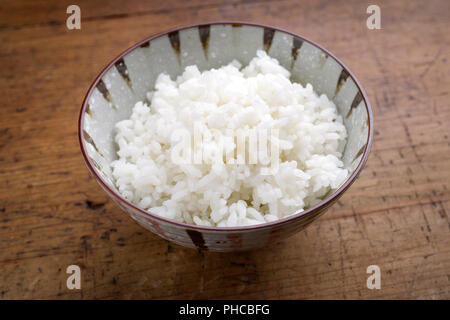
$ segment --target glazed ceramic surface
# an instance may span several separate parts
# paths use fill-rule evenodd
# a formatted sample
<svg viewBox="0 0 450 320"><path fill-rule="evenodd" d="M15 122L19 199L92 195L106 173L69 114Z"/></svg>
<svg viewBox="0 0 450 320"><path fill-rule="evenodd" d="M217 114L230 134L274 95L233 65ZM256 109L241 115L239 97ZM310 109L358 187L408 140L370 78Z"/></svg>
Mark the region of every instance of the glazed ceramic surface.
<svg viewBox="0 0 450 320"><path fill-rule="evenodd" d="M79 136L81 148L89 170L112 199L140 225L166 239L187 247L221 251L246 250L262 246L295 233L304 228L327 210L353 182L367 160L373 131L371 111L366 95L351 72L333 55L318 45L300 36L273 27L242 23L221 22L184 27L150 37L129 49L114 60L104 69L91 86L83 103L79 121ZM117 158L114 140L114 124L129 117L135 103L146 99L146 92L152 89L158 75L163 72L174 78L187 66L195 64L201 71L222 66L236 59L246 66L255 55L258 49L263 49L291 72L291 80L305 85L310 82L317 93L326 95L333 100L343 118L348 134L348 138L343 157L343 161L350 174L345 183L336 190L332 190L324 200L317 205L302 212L274 222L246 227L220 228L195 226L176 222L156 215L141 209L129 202L118 193L109 164Z"/></svg>

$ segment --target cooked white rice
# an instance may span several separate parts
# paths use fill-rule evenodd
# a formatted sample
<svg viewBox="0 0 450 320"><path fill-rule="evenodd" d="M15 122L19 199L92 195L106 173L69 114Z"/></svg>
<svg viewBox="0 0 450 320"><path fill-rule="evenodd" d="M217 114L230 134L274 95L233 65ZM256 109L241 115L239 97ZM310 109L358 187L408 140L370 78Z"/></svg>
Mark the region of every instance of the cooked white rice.
<svg viewBox="0 0 450 320"><path fill-rule="evenodd" d="M348 174L340 159L346 140L347 133L334 104L324 95L318 96L309 83L306 87L289 81L290 73L263 51L258 51L256 56L244 70L236 60L220 69L212 69L201 73L196 66L188 66L174 82L166 73L158 76L154 91L148 94L148 99L152 103L138 102L134 107L130 119L117 122L115 140L118 146L118 159L112 163L113 173L119 192L134 204L161 216L190 224L225 227L249 225L273 221L301 211L319 202L331 189L335 189L343 183ZM171 153L177 142L173 138L173 132L182 128L192 133L195 124L200 124L202 136L210 138L205 148L216 148L218 142L211 137L214 129L226 135L226 130L275 128L279 130L279 166L274 175L261 175L262 164L229 164L224 161L196 164L174 162ZM234 151L236 145L233 138L225 141L225 149Z"/></svg>

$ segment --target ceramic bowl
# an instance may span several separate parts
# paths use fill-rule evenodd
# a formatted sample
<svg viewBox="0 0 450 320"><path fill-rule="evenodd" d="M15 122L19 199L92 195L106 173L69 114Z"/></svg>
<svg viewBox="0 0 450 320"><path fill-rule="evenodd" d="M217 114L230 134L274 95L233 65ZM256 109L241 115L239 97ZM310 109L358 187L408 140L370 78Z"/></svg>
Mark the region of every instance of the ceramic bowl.
<svg viewBox="0 0 450 320"><path fill-rule="evenodd" d="M303 229L326 211L353 183L367 160L372 138L372 114L366 94L350 70L330 52L304 37L274 27L250 23L216 22L178 28L152 36L136 44L111 61L92 83L83 102L79 119L79 138L82 152L88 168L100 185L111 198L140 225L165 239L187 247L216 251L232 251L253 249L287 237ZM291 80L305 85L311 82L316 92L325 94L333 100L343 118L348 134L348 138L342 160L350 173L349 177L337 190L333 190L318 204L299 213L277 221L245 227L203 227L176 222L144 210L131 203L118 193L109 165L116 157L114 138L114 124L129 117L135 102L145 99L147 91L153 88L156 78L162 72L168 73L172 78L178 76L186 66L196 64L201 71L222 66L236 59L246 66L259 49L263 49L291 72Z"/></svg>

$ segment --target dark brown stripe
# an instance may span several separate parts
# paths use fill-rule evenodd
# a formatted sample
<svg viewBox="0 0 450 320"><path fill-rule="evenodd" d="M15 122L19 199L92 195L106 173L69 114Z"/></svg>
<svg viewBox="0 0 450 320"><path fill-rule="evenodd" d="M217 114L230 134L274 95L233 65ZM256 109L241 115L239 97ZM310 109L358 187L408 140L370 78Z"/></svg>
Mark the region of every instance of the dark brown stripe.
<svg viewBox="0 0 450 320"><path fill-rule="evenodd" d="M365 149L365 145L363 146L362 146L353 159L352 163L353 162L362 154L363 154L363 153Z"/></svg>
<svg viewBox="0 0 450 320"><path fill-rule="evenodd" d="M360 91L358 91L358 92L354 98L349 110L346 116L346 118L349 118L354 108L355 108L359 105L362 100L362 96Z"/></svg>
<svg viewBox="0 0 450 320"><path fill-rule="evenodd" d="M292 70L297 58L298 54L299 51L303 43L303 41L302 40L295 37L293 37L293 43L291 53L292 58L291 63L291 70Z"/></svg>
<svg viewBox="0 0 450 320"><path fill-rule="evenodd" d="M336 85L336 88L334 96L336 96L343 85L346 81L349 76L349 73L344 69L343 68L340 74L339 78Z"/></svg>
<svg viewBox="0 0 450 320"><path fill-rule="evenodd" d="M103 158L103 154L100 152L91 136L88 134L86 130L83 130L83 136L86 142L90 143L93 146L97 153L99 153Z"/></svg>
<svg viewBox="0 0 450 320"><path fill-rule="evenodd" d="M338 85L341 82L345 82L349 76L349 73L344 69L342 69L342 70L339 77L338 81Z"/></svg>
<svg viewBox="0 0 450 320"><path fill-rule="evenodd" d="M92 116L90 105L88 102L86 106L86 111L85 112L91 116Z"/></svg>
<svg viewBox="0 0 450 320"><path fill-rule="evenodd" d="M181 58L180 45L179 32L177 31L175 31L168 34L168 35L171 45L173 49L177 55L177 58L180 65L181 63Z"/></svg>
<svg viewBox="0 0 450 320"><path fill-rule="evenodd" d="M202 249L207 249L207 247L205 244L205 242L203 236L200 232L194 230L188 229L186 231L190 238L197 248Z"/></svg>
<svg viewBox="0 0 450 320"><path fill-rule="evenodd" d="M263 39L264 46L264 50L268 53L270 49L272 42L274 36L275 30L267 28L264 28Z"/></svg>
<svg viewBox="0 0 450 320"><path fill-rule="evenodd" d="M103 80L100 80L97 85L97 89L101 92L103 96L108 102L112 102L111 100L111 96Z"/></svg>
<svg viewBox="0 0 450 320"><path fill-rule="evenodd" d="M204 53L206 59L208 59L208 51L210 35L210 25L202 25L204 26L199 26L199 35L202 45Z"/></svg>
<svg viewBox="0 0 450 320"><path fill-rule="evenodd" d="M91 157L91 160L94 166L95 167L100 171L102 171L102 169L100 165L93 159Z"/></svg>
<svg viewBox="0 0 450 320"><path fill-rule="evenodd" d="M168 36L171 44L174 50L178 53L180 53L180 45L179 32L177 31L176 31L169 33Z"/></svg>
<svg viewBox="0 0 450 320"><path fill-rule="evenodd" d="M132 88L128 70L123 58L120 58L115 64L115 66L119 73L126 82L129 87Z"/></svg>
<svg viewBox="0 0 450 320"><path fill-rule="evenodd" d="M150 41L148 41L140 45L141 48L146 48L150 46Z"/></svg>
<svg viewBox="0 0 450 320"><path fill-rule="evenodd" d="M234 23L233 22L232 27L241 27L244 25L239 23L238 23Z"/></svg>

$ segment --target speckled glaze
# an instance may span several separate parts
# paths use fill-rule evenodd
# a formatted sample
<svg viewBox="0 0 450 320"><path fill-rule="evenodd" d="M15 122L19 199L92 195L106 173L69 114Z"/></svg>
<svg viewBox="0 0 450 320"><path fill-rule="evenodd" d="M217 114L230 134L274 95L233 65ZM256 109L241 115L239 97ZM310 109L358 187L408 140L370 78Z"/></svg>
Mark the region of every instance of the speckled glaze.
<svg viewBox="0 0 450 320"><path fill-rule="evenodd" d="M79 119L79 137L81 149L88 168L109 196L140 225L166 239L187 247L218 251L250 250L289 236L303 229L326 211L354 181L367 160L372 138L372 114L367 97L354 76L337 58L320 46L298 35L274 27L238 22L216 22L184 27L158 34L142 41L118 56L98 76L89 89L82 106ZM274 222L246 227L202 227L180 223L156 215L139 208L122 197L117 191L109 164L117 157L113 138L115 123L129 117L135 102L146 99L146 92L152 89L157 76L163 71L173 77L179 75L186 66L196 64L201 71L222 66L236 59L246 66L259 49L263 49L291 72L291 80L305 85L310 82L319 94L325 94L334 101L347 129L348 139L343 156L344 165L351 173L343 185L329 193L327 197L318 204L302 212Z"/></svg>

